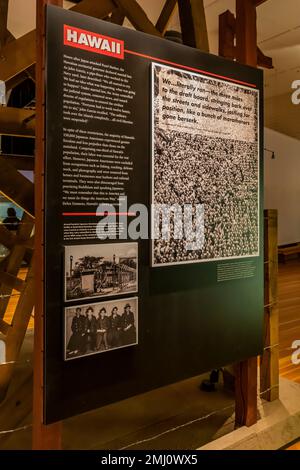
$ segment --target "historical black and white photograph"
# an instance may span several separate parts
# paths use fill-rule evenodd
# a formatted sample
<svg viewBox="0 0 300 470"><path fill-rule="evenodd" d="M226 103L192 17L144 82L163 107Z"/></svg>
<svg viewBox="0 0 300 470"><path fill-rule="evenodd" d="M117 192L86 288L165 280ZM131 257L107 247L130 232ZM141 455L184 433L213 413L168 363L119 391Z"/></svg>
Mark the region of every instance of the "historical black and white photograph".
<svg viewBox="0 0 300 470"><path fill-rule="evenodd" d="M65 246L65 300L67 301L99 297L123 295L137 292L138 288L138 243L98 243L100 244L87 245Z"/></svg>
<svg viewBox="0 0 300 470"><path fill-rule="evenodd" d="M138 297L133 298L119 299L112 301L105 301L93 304L87 304L79 306L69 307L65 309L65 360L68 360L88 355L95 354L138 344Z"/></svg>
<svg viewBox="0 0 300 470"><path fill-rule="evenodd" d="M186 240L192 240L196 229L195 218L184 226L183 238L174 235L174 213L170 218L170 237L156 237L152 242L152 267L167 265L259 256L259 250L259 93L257 89L152 63L152 203L156 207L165 207L165 211L174 206L182 210L182 215L187 207L191 207L191 213L195 215L197 207L203 207L203 244L191 250ZM162 218L157 217L154 223L159 234L162 227Z"/></svg>

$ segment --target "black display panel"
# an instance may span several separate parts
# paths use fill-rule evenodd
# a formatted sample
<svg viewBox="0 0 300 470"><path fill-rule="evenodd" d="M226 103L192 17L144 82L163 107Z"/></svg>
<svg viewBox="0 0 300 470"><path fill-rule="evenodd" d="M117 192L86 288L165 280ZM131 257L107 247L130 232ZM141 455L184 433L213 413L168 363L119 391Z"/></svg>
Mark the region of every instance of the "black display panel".
<svg viewBox="0 0 300 470"><path fill-rule="evenodd" d="M47 7L46 64L45 285L45 423L50 423L177 381L260 354L263 342L263 76L261 71L158 38L55 7ZM194 218L198 209L203 236L193 241L187 229L180 240L173 232L168 240L163 236L151 241L147 234L160 228L151 217L151 205L175 205L179 213L191 204ZM147 208L142 231L135 220ZM135 235L140 229L142 240Z"/></svg>

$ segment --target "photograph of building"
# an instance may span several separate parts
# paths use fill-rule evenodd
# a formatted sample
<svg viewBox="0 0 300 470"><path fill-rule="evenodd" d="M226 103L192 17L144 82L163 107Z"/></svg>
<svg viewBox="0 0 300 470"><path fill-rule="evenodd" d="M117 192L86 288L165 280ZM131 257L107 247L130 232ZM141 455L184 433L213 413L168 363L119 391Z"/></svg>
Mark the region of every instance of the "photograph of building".
<svg viewBox="0 0 300 470"><path fill-rule="evenodd" d="M89 245L65 246L65 283L66 301L77 300L87 298L111 296L120 295L137 292L138 286L138 243L120 243L108 244L100 243L96 245Z"/></svg>

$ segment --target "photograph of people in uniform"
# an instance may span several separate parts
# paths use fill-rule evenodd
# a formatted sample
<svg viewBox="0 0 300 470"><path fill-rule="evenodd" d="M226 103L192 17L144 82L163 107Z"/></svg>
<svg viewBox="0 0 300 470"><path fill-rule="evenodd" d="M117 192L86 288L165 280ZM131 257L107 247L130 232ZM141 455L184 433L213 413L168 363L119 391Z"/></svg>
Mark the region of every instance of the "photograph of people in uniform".
<svg viewBox="0 0 300 470"><path fill-rule="evenodd" d="M65 300L68 301L82 299L87 299L98 297L113 296L138 292L138 244L134 242L132 243L101 243L94 245L83 245L65 246Z"/></svg>
<svg viewBox="0 0 300 470"><path fill-rule="evenodd" d="M65 308L65 360L72 359L138 344L138 297L133 298L96 303L96 304L71 307Z"/></svg>

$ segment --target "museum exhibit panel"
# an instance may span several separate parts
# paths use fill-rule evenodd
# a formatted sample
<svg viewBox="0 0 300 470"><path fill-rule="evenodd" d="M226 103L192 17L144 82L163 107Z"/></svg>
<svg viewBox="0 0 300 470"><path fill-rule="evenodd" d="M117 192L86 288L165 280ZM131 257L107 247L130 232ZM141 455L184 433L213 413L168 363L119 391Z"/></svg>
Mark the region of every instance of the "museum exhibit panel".
<svg viewBox="0 0 300 470"><path fill-rule="evenodd" d="M282 6L270 7L275 0L216 1L174 0L109 0L93 1L31 0L27 11L19 0L0 1L0 57L0 168L0 448L133 450L242 449L251 447L249 435L254 435L253 448L285 448L298 443L299 353L299 241L298 210L299 180L297 159L299 131L290 118L299 111L297 79L291 82L289 94L284 95L292 73L280 69L289 60L289 71L295 70L295 51L286 52L286 62L276 45L281 40L283 49L288 47L282 36L298 29L297 21L284 19ZM16 19L16 10L29 21L23 32ZM288 0L288 9L296 15L295 0Z"/></svg>
<svg viewBox="0 0 300 470"><path fill-rule="evenodd" d="M46 43L46 123L45 280L46 351L45 389L46 423L51 422L170 383L261 353L263 332L262 170L262 72L176 44L53 7L48 7ZM95 320L104 307L106 317L115 306L122 311L124 302L132 303L131 293L138 295L138 310L134 307L136 336L123 348L110 348L103 339L106 354L98 354ZM75 350L90 351L89 357L73 354L74 361L64 361L62 336L65 323L65 355L70 336L70 318L77 306L81 308L78 323L88 321L90 333L83 345L75 344ZM153 214L150 230L158 232L154 240L139 239L136 244L130 242L131 224L135 223L135 208L138 203L155 212L162 207L160 214ZM124 279L120 259L129 267L129 256L133 256L137 270L136 282L131 285ZM185 223L180 240L176 232L177 214L171 215L174 204L184 219L191 211L190 224ZM161 233L166 211L170 210L169 237ZM63 262L65 266L64 287L62 282ZM128 210L122 209L125 196ZM128 212L127 228L123 221ZM108 373L95 374L100 369Z"/></svg>

